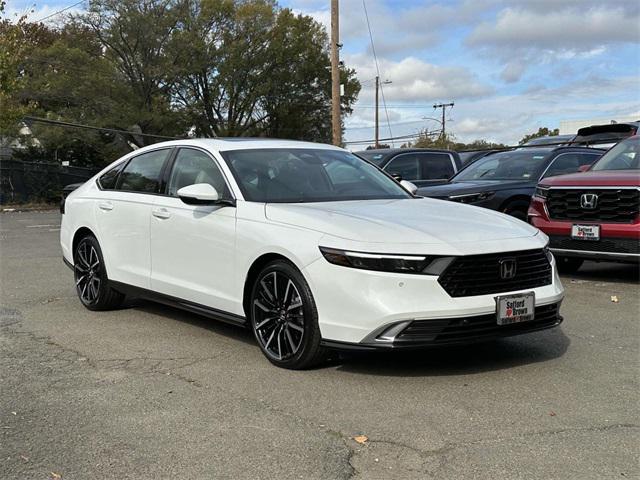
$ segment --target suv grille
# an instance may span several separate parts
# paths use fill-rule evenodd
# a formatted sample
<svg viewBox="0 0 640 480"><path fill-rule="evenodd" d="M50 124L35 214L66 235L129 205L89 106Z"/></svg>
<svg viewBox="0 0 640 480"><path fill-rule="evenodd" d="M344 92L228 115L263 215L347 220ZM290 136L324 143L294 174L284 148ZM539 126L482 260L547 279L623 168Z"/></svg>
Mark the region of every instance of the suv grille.
<svg viewBox="0 0 640 480"><path fill-rule="evenodd" d="M550 236L550 248L584 251L637 254L640 254L640 240L632 238L602 238L598 241L577 240L567 236Z"/></svg>
<svg viewBox="0 0 640 480"><path fill-rule="evenodd" d="M552 284L552 268L543 250L530 250L525 251L457 257L439 277L438 281L451 297L458 297L480 295L520 290ZM500 262L505 259L515 259L515 276L508 279L501 279Z"/></svg>
<svg viewBox="0 0 640 480"><path fill-rule="evenodd" d="M561 321L559 314L559 303L535 307L535 320L507 325L497 325L496 314L492 314L462 318L425 320L417 320L410 323L395 339L395 343L400 345L404 343L415 343L444 344L478 340L501 336L513 335L553 327Z"/></svg>
<svg viewBox="0 0 640 480"><path fill-rule="evenodd" d="M604 189L591 188L579 189L568 189L550 188L547 197L547 206L551 219L558 220L567 220L596 221L618 223L632 223L640 212L640 191L636 188ZM598 198L595 209L584 209L580 204L582 194L596 194Z"/></svg>

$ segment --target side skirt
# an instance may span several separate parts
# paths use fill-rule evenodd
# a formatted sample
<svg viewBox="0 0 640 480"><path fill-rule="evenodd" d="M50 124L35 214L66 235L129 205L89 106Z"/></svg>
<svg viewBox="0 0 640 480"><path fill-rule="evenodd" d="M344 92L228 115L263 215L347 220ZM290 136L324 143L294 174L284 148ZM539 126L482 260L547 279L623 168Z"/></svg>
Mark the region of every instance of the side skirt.
<svg viewBox="0 0 640 480"><path fill-rule="evenodd" d="M119 282L110 280L109 283L112 288L126 295L151 301L174 307L213 319L238 326L246 326L247 322L246 317L219 310L182 299L163 294L142 288Z"/></svg>

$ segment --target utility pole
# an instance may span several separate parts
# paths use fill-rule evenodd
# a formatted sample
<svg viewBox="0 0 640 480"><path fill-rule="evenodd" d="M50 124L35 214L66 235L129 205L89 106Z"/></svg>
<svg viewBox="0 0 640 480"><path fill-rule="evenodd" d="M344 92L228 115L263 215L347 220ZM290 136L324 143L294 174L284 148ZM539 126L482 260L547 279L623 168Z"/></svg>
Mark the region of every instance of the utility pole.
<svg viewBox="0 0 640 480"><path fill-rule="evenodd" d="M434 104L433 107L434 109L441 108L442 110L441 131L441 135L442 139L446 139L446 124L445 111L446 107L452 107L454 106L454 102L450 102L452 103L442 104L443 103L438 104Z"/></svg>
<svg viewBox="0 0 640 480"><path fill-rule="evenodd" d="M342 146L341 115L340 82L339 57L339 9L338 0L331 0L331 67L332 89L332 132L333 144L337 146Z"/></svg>
<svg viewBox="0 0 640 480"><path fill-rule="evenodd" d="M375 148L379 148L379 93L380 83L379 76L376 76L375 79L375 144ZM384 84L391 84L392 82L388 80L381 83Z"/></svg>

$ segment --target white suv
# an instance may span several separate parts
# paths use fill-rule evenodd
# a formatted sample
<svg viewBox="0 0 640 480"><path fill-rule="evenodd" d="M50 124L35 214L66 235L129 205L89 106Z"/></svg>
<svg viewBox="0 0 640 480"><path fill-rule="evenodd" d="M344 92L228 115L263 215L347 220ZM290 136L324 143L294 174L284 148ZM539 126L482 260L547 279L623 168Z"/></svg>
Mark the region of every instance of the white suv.
<svg viewBox="0 0 640 480"><path fill-rule="evenodd" d="M305 368L317 362L327 348L397 348L462 343L529 332L559 325L563 290L544 234L517 219L485 209L456 203L416 197L376 167L341 148L313 143L259 139L214 139L165 142L137 150L113 163L68 196L62 208L61 244L65 261L73 269L79 298L91 311L118 307L126 294L147 298L237 324L250 326L266 358L282 368Z"/></svg>

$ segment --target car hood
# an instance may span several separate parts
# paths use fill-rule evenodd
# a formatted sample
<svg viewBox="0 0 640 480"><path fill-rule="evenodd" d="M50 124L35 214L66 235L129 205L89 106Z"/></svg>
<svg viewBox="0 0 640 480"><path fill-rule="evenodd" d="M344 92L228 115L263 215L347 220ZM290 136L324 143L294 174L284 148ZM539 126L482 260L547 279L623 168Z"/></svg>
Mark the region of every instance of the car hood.
<svg viewBox="0 0 640 480"><path fill-rule="evenodd" d="M604 170L600 171L590 171L547 178L542 181L540 185L549 186L618 186L622 187L627 186L640 186L640 171L636 170Z"/></svg>
<svg viewBox="0 0 640 480"><path fill-rule="evenodd" d="M379 244L383 250L385 245L431 244L450 245L458 243L496 241L535 236L538 230L515 218L486 209L452 202L425 198L414 199L351 201L296 204L266 204L265 215L271 221L317 231L331 236L354 241Z"/></svg>
<svg viewBox="0 0 640 480"><path fill-rule="evenodd" d="M531 181L511 180L478 180L476 181L452 182L443 185L429 186L418 189L417 194L429 197L444 198L453 195L460 195L468 193L479 193L489 191L497 191L521 188L532 188L536 185Z"/></svg>

